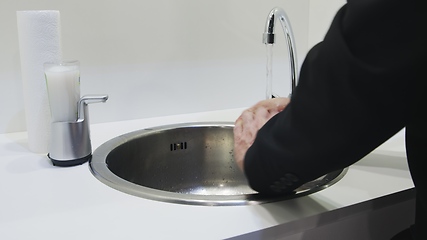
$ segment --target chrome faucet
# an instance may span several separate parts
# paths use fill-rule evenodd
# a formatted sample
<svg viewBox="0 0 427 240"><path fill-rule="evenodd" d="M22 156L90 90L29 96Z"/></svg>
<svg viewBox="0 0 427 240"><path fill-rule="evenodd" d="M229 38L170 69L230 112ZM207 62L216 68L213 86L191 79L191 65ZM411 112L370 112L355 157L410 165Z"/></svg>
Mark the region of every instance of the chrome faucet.
<svg viewBox="0 0 427 240"><path fill-rule="evenodd" d="M298 76L296 53L295 46L295 42L293 34L290 23L287 16L285 12L282 8L276 7L271 10L268 16L263 37L263 43L267 45L268 44L275 44L275 22L277 18L280 20L286 39L288 48L289 56L290 67L291 77L291 96L297 84Z"/></svg>

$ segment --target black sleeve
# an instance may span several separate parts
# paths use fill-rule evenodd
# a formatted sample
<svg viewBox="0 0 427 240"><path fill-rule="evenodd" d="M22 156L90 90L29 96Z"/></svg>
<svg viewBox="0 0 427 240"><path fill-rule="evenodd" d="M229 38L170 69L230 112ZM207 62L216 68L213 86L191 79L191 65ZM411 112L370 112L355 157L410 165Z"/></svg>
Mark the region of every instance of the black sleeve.
<svg viewBox="0 0 427 240"><path fill-rule="evenodd" d="M415 78L414 63L419 56L415 39L420 34L420 30L416 30L416 14L415 0L350 0L337 13L323 41L310 50L302 66L298 85L287 108L273 118L259 131L255 141L246 154L244 165L245 173L252 188L261 193L287 193L307 182L315 179L331 171L341 169L355 163L404 127L406 123L408 99Z"/></svg>

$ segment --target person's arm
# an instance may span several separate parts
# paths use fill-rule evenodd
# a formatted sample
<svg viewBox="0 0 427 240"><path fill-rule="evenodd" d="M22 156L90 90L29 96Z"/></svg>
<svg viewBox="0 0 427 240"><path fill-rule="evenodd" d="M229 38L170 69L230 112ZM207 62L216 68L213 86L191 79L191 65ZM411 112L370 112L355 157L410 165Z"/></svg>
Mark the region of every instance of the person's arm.
<svg viewBox="0 0 427 240"><path fill-rule="evenodd" d="M283 111L273 117L260 129L254 142L246 153L244 161L244 171L251 187L258 192L268 194L282 194L290 192L296 188L329 172L349 166L363 157L396 133L405 126L408 90L414 74L410 73L415 60L414 52L415 18L411 16L415 10L415 1L401 0L349 0L347 4L338 12L324 40L310 51L303 64L298 85L292 97L291 102Z"/></svg>

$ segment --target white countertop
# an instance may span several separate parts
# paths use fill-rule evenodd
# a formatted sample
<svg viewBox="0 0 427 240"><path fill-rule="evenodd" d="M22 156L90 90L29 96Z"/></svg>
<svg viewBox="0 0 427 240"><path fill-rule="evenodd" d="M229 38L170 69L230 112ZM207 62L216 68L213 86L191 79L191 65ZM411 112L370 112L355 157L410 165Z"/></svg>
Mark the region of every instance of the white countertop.
<svg viewBox="0 0 427 240"><path fill-rule="evenodd" d="M35 154L28 151L26 146L27 136L26 132L0 134L0 239L163 239L223 239L281 225L294 226L288 230L296 232L313 227L316 223L294 224L298 221L344 209L351 210L352 207L413 188L413 185L407 165L404 144L404 134L402 130L391 139L360 161L350 167L344 178L334 185L326 189L308 196L280 202L246 206L195 206L158 202L137 197L120 192L103 184L92 175L87 164L66 168L54 167L44 154ZM243 109L226 110L99 124L91 124L91 136L93 149L110 139L122 134L143 128L176 123L205 121L227 121L234 122ZM342 212L331 217L337 219L345 216ZM357 211L367 210L359 207Z"/></svg>

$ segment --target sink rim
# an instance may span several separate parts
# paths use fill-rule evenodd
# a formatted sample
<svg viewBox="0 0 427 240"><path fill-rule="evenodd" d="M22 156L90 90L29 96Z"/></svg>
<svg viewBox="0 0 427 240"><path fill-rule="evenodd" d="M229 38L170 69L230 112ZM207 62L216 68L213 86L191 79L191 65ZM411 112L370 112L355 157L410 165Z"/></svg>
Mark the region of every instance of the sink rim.
<svg viewBox="0 0 427 240"><path fill-rule="evenodd" d="M147 199L164 202L192 205L215 206L253 205L286 200L308 195L322 190L331 186L340 180L346 173L349 168L346 168L324 175L322 180L332 176L332 179L310 189L296 192L297 193L284 196L267 196L256 193L252 194L228 195L201 195L172 192L155 189L130 182L114 174L107 166L106 161L108 154L113 150L123 144L134 139L146 136L156 132L171 130L177 128L200 127L226 127L224 128L234 127L234 122L222 122L216 121L214 122L191 122L165 125L142 129L134 131L112 138L101 145L93 152L93 156L89 162L89 168L91 172L99 181L112 188L131 195Z"/></svg>

